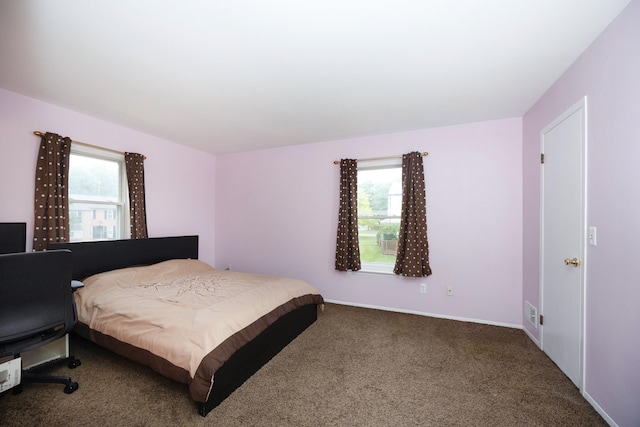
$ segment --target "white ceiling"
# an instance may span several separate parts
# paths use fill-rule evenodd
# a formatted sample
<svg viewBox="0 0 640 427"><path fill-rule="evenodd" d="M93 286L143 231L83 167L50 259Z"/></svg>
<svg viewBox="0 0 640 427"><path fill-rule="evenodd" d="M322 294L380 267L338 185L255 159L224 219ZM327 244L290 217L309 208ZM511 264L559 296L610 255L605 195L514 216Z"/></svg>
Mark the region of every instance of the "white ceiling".
<svg viewBox="0 0 640 427"><path fill-rule="evenodd" d="M631 0L233 0L0 0L0 87L195 148L220 153L315 142L485 120L522 116Z"/></svg>

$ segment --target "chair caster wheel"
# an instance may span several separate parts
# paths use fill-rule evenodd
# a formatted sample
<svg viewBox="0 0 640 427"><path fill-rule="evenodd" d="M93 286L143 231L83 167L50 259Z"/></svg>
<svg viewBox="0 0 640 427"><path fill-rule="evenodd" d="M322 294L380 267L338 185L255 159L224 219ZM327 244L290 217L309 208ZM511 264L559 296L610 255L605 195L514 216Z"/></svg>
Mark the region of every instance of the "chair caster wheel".
<svg viewBox="0 0 640 427"><path fill-rule="evenodd" d="M70 369L74 369L79 366L81 365L81 361L77 359L74 359L69 362L68 366Z"/></svg>
<svg viewBox="0 0 640 427"><path fill-rule="evenodd" d="M64 391L66 394L70 394L77 390L79 388L79 384L77 382L73 382L71 383L66 385Z"/></svg>

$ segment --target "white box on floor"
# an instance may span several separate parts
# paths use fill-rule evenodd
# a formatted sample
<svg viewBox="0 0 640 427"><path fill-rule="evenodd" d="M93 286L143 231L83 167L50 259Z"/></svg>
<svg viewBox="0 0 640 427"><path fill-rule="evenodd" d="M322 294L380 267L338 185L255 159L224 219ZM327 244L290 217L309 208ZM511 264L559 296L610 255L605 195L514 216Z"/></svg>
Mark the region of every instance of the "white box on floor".
<svg viewBox="0 0 640 427"><path fill-rule="evenodd" d="M21 358L17 358L0 364L0 392L3 392L19 384L21 380Z"/></svg>

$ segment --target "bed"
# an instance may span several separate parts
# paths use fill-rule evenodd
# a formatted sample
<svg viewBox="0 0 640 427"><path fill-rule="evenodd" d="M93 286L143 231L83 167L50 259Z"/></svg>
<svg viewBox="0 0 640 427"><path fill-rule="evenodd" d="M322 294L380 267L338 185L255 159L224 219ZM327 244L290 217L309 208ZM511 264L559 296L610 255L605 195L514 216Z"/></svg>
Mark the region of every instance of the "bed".
<svg viewBox="0 0 640 427"><path fill-rule="evenodd" d="M101 346L142 364L171 379L188 384L190 395L197 404L200 415L205 416L262 366L317 319L318 306L325 302L314 286L299 280L255 275L216 269L198 259L198 235L149 239L50 244L49 249L70 249L73 257L73 279L84 282L84 287L75 293L78 316L77 333Z"/></svg>

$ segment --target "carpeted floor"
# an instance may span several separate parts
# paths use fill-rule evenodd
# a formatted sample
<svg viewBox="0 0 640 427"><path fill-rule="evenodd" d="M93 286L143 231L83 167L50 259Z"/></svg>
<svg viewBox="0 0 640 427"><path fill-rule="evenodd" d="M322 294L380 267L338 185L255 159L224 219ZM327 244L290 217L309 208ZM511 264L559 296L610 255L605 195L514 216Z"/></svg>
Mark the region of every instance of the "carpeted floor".
<svg viewBox="0 0 640 427"><path fill-rule="evenodd" d="M64 394L61 385L27 384L20 395L5 393L0 399L0 424L4 426L276 426L606 426L605 422L584 399L576 388L521 330L337 305L328 303L317 321L206 417L199 416L185 385L170 381L149 370L75 336L71 337L71 350L83 363L72 372L60 367L57 372L69 372L81 388L71 395Z"/></svg>

